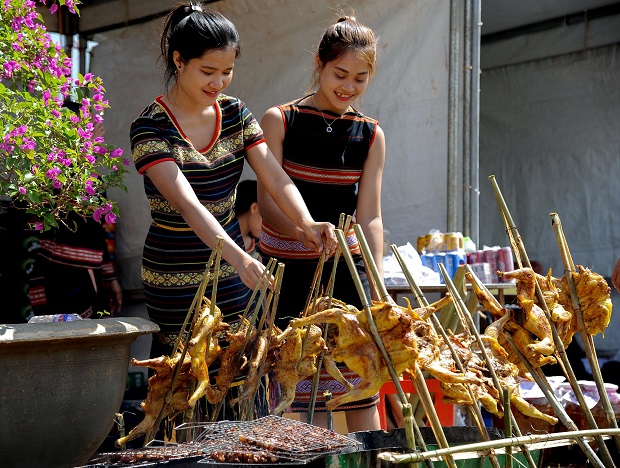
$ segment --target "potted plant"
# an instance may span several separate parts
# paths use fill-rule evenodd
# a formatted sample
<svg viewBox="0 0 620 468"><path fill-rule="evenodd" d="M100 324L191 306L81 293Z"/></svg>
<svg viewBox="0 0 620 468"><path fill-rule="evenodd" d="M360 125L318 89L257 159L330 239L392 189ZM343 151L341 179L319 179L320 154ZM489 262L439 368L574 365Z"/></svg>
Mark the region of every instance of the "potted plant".
<svg viewBox="0 0 620 468"><path fill-rule="evenodd" d="M0 146L0 196L10 199L14 207L25 210L30 227L41 231L57 226L71 212L100 221L114 223L118 214L116 204L105 196L108 187L123 187L123 176L130 161L122 158L122 150L106 144L102 137L95 137L93 133L95 125L103 121L102 112L109 106L101 78L89 74L73 79L71 60L60 46L54 43L47 32L34 0L4 0L0 16L0 124L2 131ZM53 15L61 5L77 15L79 0L56 0L49 7ZM68 100L77 103L80 111L74 113L62 105Z"/></svg>

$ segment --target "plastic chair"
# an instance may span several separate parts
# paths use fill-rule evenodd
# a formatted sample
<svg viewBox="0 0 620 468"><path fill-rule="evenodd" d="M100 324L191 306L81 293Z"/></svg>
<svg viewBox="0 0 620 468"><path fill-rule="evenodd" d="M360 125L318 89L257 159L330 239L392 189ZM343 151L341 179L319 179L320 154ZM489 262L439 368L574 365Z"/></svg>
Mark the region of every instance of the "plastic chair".
<svg viewBox="0 0 620 468"><path fill-rule="evenodd" d="M454 426L454 406L442 402L443 394L440 387L440 381L436 379L427 379L426 383L430 394L433 399L435 409L442 426ZM397 392L393 381L389 381L382 386L379 392L379 401L378 408L381 428L387 431L386 414L386 407L385 396L389 394L396 394ZM405 393L417 393L411 380L400 380L401 387Z"/></svg>

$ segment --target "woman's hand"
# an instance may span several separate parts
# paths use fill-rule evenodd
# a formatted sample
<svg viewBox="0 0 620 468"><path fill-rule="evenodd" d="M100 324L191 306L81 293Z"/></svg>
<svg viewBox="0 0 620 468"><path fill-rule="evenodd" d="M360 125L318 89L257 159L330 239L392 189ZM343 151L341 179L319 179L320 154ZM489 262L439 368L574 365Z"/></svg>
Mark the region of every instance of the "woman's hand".
<svg viewBox="0 0 620 468"><path fill-rule="evenodd" d="M298 240L306 247L319 252L325 251L328 258L334 254L338 242L335 233L335 227L332 223L326 222L312 222L307 225L304 230L300 232Z"/></svg>
<svg viewBox="0 0 620 468"><path fill-rule="evenodd" d="M260 262L247 254L245 254L240 257L238 264L231 264L237 271L241 280L249 289L254 290L258 285L261 277L266 267ZM273 289L274 278L269 275L269 288Z"/></svg>
<svg viewBox="0 0 620 468"><path fill-rule="evenodd" d="M115 279L111 281L104 281L103 283L107 293L109 301L110 315L109 317L113 317L120 312L122 305L122 298L123 296L121 287L118 281Z"/></svg>

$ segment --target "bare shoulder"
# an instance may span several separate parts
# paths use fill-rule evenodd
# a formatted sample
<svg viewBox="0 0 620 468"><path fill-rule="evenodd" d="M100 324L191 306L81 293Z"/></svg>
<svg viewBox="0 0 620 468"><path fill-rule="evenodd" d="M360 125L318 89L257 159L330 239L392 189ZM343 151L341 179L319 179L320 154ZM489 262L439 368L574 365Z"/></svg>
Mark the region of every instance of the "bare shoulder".
<svg viewBox="0 0 620 468"><path fill-rule="evenodd" d="M268 109L264 114L261 120L261 126L264 132L275 134L284 134L284 124L282 114L280 109L276 106L275 106Z"/></svg>
<svg viewBox="0 0 620 468"><path fill-rule="evenodd" d="M376 149L383 150L384 152L385 144L385 135L383 130L377 123L376 127L375 134L371 147L371 149Z"/></svg>

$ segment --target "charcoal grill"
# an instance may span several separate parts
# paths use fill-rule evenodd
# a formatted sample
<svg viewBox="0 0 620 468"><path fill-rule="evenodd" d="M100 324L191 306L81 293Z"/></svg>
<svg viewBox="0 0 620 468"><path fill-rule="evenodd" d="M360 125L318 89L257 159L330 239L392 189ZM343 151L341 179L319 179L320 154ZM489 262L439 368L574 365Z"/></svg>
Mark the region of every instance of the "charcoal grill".
<svg viewBox="0 0 620 468"><path fill-rule="evenodd" d="M355 451L361 449L361 443L350 438L322 428L301 422L286 418L271 415L256 420L239 422L227 421L205 425L203 431L195 438L195 443L201 446L205 452L211 454L200 463L209 464L234 463L238 464L246 461L243 456L236 460L233 456L218 458L217 454L229 454L242 453L251 456L255 454L259 462L270 463L284 463L305 464L320 457L335 453L343 453Z"/></svg>
<svg viewBox="0 0 620 468"><path fill-rule="evenodd" d="M193 423L180 425L177 429L191 431L195 435L190 444L171 444L102 454L88 468L133 466L131 467L202 467L206 468L239 466L246 463L251 467L297 466L312 468L324 465L322 459L333 454L340 454L358 451L363 447L361 442L335 432L291 419L271 415L252 421L222 421L214 423Z"/></svg>

